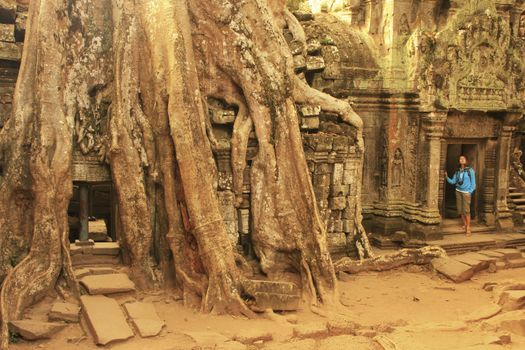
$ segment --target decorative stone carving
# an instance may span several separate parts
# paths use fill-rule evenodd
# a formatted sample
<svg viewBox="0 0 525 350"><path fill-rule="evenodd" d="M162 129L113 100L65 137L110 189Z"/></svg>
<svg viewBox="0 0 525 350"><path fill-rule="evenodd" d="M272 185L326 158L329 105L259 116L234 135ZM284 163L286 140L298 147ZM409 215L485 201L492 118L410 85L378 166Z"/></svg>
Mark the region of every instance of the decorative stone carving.
<svg viewBox="0 0 525 350"><path fill-rule="evenodd" d="M392 185L395 187L400 187L402 183L402 181L404 174L404 158L402 152L400 148L397 148L394 154L394 157L392 163Z"/></svg>

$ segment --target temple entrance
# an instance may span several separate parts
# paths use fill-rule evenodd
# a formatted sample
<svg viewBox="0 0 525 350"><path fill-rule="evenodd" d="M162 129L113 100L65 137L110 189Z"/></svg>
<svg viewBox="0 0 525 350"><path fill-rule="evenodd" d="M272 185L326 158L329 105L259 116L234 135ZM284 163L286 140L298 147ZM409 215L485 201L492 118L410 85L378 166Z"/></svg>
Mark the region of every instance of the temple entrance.
<svg viewBox="0 0 525 350"><path fill-rule="evenodd" d="M91 239L96 242L112 241L116 241L116 225L114 221L116 209L113 197L113 191L111 183L106 182L102 183L74 182L73 196L68 209L68 218L70 231L69 236L70 242L75 242L76 240L85 241Z"/></svg>
<svg viewBox="0 0 525 350"><path fill-rule="evenodd" d="M479 187L480 179L479 174L482 173L480 166L479 143L461 143L462 141L449 141L447 142L446 159L446 164L445 169L449 175L449 177L452 177L459 167L458 162L459 157L463 155L467 157L469 165L473 168L476 174L476 182ZM458 218L456 207L456 200L455 187L447 183L445 186L442 215L444 219L449 219ZM478 217L477 213L479 198L477 190L473 196L471 204L471 215L474 222Z"/></svg>

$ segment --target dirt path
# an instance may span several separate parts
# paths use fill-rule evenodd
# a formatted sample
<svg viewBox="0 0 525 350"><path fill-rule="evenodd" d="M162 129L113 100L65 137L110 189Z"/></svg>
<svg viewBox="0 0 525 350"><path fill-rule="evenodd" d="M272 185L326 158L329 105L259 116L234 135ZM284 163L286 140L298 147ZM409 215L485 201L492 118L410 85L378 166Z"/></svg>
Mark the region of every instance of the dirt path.
<svg viewBox="0 0 525 350"><path fill-rule="evenodd" d="M290 313L281 315L262 315L259 319L249 320L227 316L204 315L183 307L179 301L165 295L144 295L143 301L153 302L160 317L165 320L167 325L159 337L144 340L137 336L128 341L107 346L107 348L118 350L130 350L153 349L157 350L222 349L240 350L249 349L291 350L386 349L412 350L429 349L525 349L525 338L510 332L511 344L488 344L507 332L489 329L482 322L463 323L465 316L492 302L492 293L484 290L483 285L487 282L503 283L508 280L525 282L525 268L505 270L494 273L482 272L466 283L454 284L420 267L411 267L407 269L378 273L368 273L350 277L340 284L343 306L337 310L327 311L325 317L309 312ZM21 342L12 346L13 350L42 349L99 349L77 323L73 324L49 341ZM31 317L38 318L46 314L50 304L48 300L32 310ZM347 322L341 336L327 330L326 323L335 323ZM257 339L272 337L272 341L257 341ZM357 322L359 326L352 325L350 321Z"/></svg>

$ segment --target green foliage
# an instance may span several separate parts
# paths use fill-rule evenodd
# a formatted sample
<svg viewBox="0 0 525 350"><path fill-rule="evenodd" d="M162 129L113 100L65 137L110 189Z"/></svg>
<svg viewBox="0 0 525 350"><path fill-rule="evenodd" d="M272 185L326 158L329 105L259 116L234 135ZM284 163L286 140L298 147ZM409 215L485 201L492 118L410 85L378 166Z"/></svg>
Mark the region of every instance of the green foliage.
<svg viewBox="0 0 525 350"><path fill-rule="evenodd" d="M10 331L9 332L9 343L19 343L21 341L21 337L18 333Z"/></svg>

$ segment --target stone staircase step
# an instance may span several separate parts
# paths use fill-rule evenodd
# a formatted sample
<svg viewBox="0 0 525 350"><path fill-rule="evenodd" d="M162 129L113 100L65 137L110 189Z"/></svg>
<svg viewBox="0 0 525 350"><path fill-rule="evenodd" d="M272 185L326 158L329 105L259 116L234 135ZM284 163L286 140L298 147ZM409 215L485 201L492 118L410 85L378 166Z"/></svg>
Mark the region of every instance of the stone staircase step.
<svg viewBox="0 0 525 350"><path fill-rule="evenodd" d="M516 209L519 211L525 211L525 205L516 205Z"/></svg>
<svg viewBox="0 0 525 350"><path fill-rule="evenodd" d="M112 342L122 340L127 340L135 335L128 324L125 316L121 308L115 300L102 295L90 296L92 295L83 295L81 298L82 309L90 331L94 338L96 344L101 345L106 345Z"/></svg>
<svg viewBox="0 0 525 350"><path fill-rule="evenodd" d="M135 291L135 285L129 278L126 274L122 273L116 273L114 274L92 275L85 276L80 280L80 284L86 288L89 294L93 295L106 294L118 293L127 292L131 292Z"/></svg>
<svg viewBox="0 0 525 350"><path fill-rule="evenodd" d="M481 258L484 260L480 260L474 256L468 254L470 253L464 253L466 254L457 255L453 257L453 259L470 266L474 269L474 273L476 273L483 270L488 268L490 263L487 259L489 258L487 257Z"/></svg>
<svg viewBox="0 0 525 350"><path fill-rule="evenodd" d="M523 257L522 252L517 249L511 248L502 248L500 249L495 249L495 251L500 253L504 254L504 258L508 260L513 259L518 259Z"/></svg>
<svg viewBox="0 0 525 350"><path fill-rule="evenodd" d="M515 187L509 187L508 190L509 188L509 192L516 192L518 189Z"/></svg>
<svg viewBox="0 0 525 350"><path fill-rule="evenodd" d="M88 267L82 267L74 270L75 277L79 280L84 277L90 275L114 274L119 273L115 268L109 267L92 267L86 266Z"/></svg>
<svg viewBox="0 0 525 350"><path fill-rule="evenodd" d="M525 267L525 258L517 258L519 259L514 259L508 260L507 265L508 268L518 268Z"/></svg>
<svg viewBox="0 0 525 350"><path fill-rule="evenodd" d="M135 302L133 303L128 303L124 304L124 308L128 316L131 320L136 330L137 330L141 337L150 337L158 335L161 331L165 324L165 322L159 318L154 306L152 303Z"/></svg>
<svg viewBox="0 0 525 350"><path fill-rule="evenodd" d="M509 193L508 196L511 197L525 197L525 193L523 192L511 192L513 193Z"/></svg>
<svg viewBox="0 0 525 350"><path fill-rule="evenodd" d="M79 266L94 265L120 265L121 261L119 256L105 255L81 254L71 255L72 261L72 265L75 267Z"/></svg>
<svg viewBox="0 0 525 350"><path fill-rule="evenodd" d="M505 254L497 251L491 250L480 250L482 251L478 251L477 253L488 256L489 257L495 258L499 261L503 260L505 258Z"/></svg>
<svg viewBox="0 0 525 350"><path fill-rule="evenodd" d="M63 321L75 323L79 323L79 317L80 307L75 304L64 302L55 302L52 307L48 315L48 319L51 321Z"/></svg>
<svg viewBox="0 0 525 350"><path fill-rule="evenodd" d="M513 200L512 198L512 202L516 204L521 204L525 203L525 198L514 198Z"/></svg>

